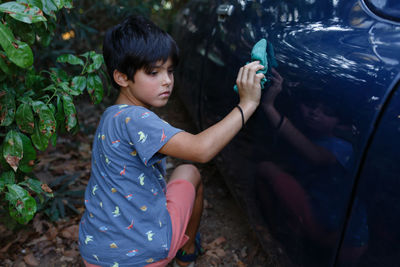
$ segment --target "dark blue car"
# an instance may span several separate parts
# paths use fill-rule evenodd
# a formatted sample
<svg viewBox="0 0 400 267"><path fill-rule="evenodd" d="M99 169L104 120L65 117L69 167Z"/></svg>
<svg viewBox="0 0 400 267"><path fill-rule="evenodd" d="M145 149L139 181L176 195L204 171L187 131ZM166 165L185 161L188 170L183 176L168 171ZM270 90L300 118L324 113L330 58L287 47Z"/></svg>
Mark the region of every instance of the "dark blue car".
<svg viewBox="0 0 400 267"><path fill-rule="evenodd" d="M257 111L238 135L215 159L228 186L246 212L265 250L283 266L400 266L400 56L400 0L257 0L217 1L193 0L181 11L174 28L174 36L181 49L181 64L176 74L179 93L199 129L204 129L222 119L238 102L238 95L233 89L238 69L249 61L252 48L257 41L263 38L273 45L278 65L275 69L284 79L281 91L275 95L269 91L272 82L267 83L263 91L263 100ZM265 103L272 100L272 108L282 116L281 122L291 129L284 132L270 121L269 109Z"/></svg>

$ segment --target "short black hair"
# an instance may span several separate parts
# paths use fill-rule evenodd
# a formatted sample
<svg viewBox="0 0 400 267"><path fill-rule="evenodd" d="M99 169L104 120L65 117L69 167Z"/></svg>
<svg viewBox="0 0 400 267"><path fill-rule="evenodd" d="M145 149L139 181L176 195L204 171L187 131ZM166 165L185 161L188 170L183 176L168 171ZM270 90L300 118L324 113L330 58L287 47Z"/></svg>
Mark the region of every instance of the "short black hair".
<svg viewBox="0 0 400 267"><path fill-rule="evenodd" d="M119 89L118 85L113 78L113 71L117 70L127 75L129 79L133 81L135 72L143 68L145 71L150 72L156 62L159 61L166 62L170 57L174 66L178 65L179 57L179 53L177 45L170 35L149 20L142 16L130 16L121 23L111 28L106 32L103 43L103 54L108 73L115 88Z"/></svg>

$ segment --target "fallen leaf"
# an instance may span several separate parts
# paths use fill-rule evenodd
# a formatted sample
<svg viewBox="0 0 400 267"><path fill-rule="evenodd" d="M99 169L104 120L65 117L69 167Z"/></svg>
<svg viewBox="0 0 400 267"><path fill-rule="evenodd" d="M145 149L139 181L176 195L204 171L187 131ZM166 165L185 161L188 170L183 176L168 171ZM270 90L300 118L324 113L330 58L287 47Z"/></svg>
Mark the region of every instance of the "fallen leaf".
<svg viewBox="0 0 400 267"><path fill-rule="evenodd" d="M0 249L0 253L4 253L7 252L7 251L9 248L14 242L13 240L12 242L10 242L2 248Z"/></svg>
<svg viewBox="0 0 400 267"><path fill-rule="evenodd" d="M222 249L220 248L216 248L218 249L208 250L206 251L206 255L215 259L218 259L220 262L221 258L222 258L226 256L226 252Z"/></svg>
<svg viewBox="0 0 400 267"><path fill-rule="evenodd" d="M20 261L14 264L13 265L13 266L18 267L24 267L28 266L24 263L26 262Z"/></svg>
<svg viewBox="0 0 400 267"><path fill-rule="evenodd" d="M42 234L44 233L44 225L45 223L48 227L49 225L49 223L47 221L43 220L41 220L41 217L39 213L37 214L36 214L33 220L33 227L37 233Z"/></svg>
<svg viewBox="0 0 400 267"><path fill-rule="evenodd" d="M247 246L246 246L242 248L240 252L240 256L243 258L245 258L247 255Z"/></svg>
<svg viewBox="0 0 400 267"><path fill-rule="evenodd" d="M37 266L39 265L39 261L37 260L33 254L34 253L31 253L29 254L25 256L24 255L24 260L26 264L33 266Z"/></svg>
<svg viewBox="0 0 400 267"><path fill-rule="evenodd" d="M74 261L74 258L70 257L68 257L62 256L60 259L60 261L65 262L70 262Z"/></svg>
<svg viewBox="0 0 400 267"><path fill-rule="evenodd" d="M78 256L79 256L80 252L79 254L79 251L72 249L70 250L68 250L64 251L64 256L74 258Z"/></svg>
<svg viewBox="0 0 400 267"><path fill-rule="evenodd" d="M247 265L243 263L243 262L239 260L237 263L237 266L240 267L247 267Z"/></svg>
<svg viewBox="0 0 400 267"><path fill-rule="evenodd" d="M16 242L23 243L30 237L30 235L34 232L30 230L32 229L26 229L19 231L16 238L11 241L14 243L18 243Z"/></svg>
<svg viewBox="0 0 400 267"><path fill-rule="evenodd" d="M72 225L62 230L61 235L63 237L67 239L71 239L75 241L78 241L79 237L79 226L77 225Z"/></svg>
<svg viewBox="0 0 400 267"><path fill-rule="evenodd" d="M49 240L52 240L57 237L58 233L58 230L56 229L57 228L51 225L47 232L46 233L47 236Z"/></svg>
<svg viewBox="0 0 400 267"><path fill-rule="evenodd" d="M205 254L205 255L214 259L220 261L219 257L214 253L214 250L207 250Z"/></svg>
<svg viewBox="0 0 400 267"><path fill-rule="evenodd" d="M217 238L213 241L205 245L206 250L207 249L211 249L210 250L214 249L222 244L226 242L226 238L222 236L221 236Z"/></svg>
<svg viewBox="0 0 400 267"><path fill-rule="evenodd" d="M28 243L27 242L27 246L31 246L35 245L35 246L39 243L45 241L49 240L48 239L48 237L46 236L41 236L41 237L34 239Z"/></svg>
<svg viewBox="0 0 400 267"><path fill-rule="evenodd" d="M226 254L225 250L221 249L222 248L218 248L214 250L214 253L220 258L222 258L226 256Z"/></svg>
<svg viewBox="0 0 400 267"><path fill-rule="evenodd" d="M54 246L47 246L46 248L41 251L41 254L46 255L50 253L48 252L54 251L56 250Z"/></svg>

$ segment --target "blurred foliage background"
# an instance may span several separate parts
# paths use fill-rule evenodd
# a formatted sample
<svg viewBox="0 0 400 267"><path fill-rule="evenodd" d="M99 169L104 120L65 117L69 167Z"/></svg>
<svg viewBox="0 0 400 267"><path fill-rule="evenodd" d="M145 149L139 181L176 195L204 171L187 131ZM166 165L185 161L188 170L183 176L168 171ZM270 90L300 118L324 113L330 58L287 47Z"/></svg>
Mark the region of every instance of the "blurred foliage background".
<svg viewBox="0 0 400 267"><path fill-rule="evenodd" d="M74 8L69 10L63 10L58 29L59 42L55 46L56 50L65 49L72 49L78 52L89 49L100 48L104 31L110 27L120 22L126 17L132 14L139 14L148 17L159 26L168 32L170 32L176 12L189 0L163 0L159 1L155 0L102 0L98 1L92 0L82 0L80 1L73 1Z"/></svg>

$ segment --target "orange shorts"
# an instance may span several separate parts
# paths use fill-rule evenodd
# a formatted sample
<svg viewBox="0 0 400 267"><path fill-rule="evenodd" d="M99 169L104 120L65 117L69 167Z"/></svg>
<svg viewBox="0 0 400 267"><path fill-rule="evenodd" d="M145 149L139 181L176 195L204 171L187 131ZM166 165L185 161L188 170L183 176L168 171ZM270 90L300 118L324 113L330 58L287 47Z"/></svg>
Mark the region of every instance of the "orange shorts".
<svg viewBox="0 0 400 267"><path fill-rule="evenodd" d="M167 209L171 217L172 229L172 234L169 254L167 258L145 266L150 267L159 267L166 266L175 256L177 252L189 239L185 233L187 225L191 216L196 194L194 185L186 180L180 179L176 179L167 184L166 201L167 199ZM84 260L86 267L100 267L100 266L88 263Z"/></svg>

